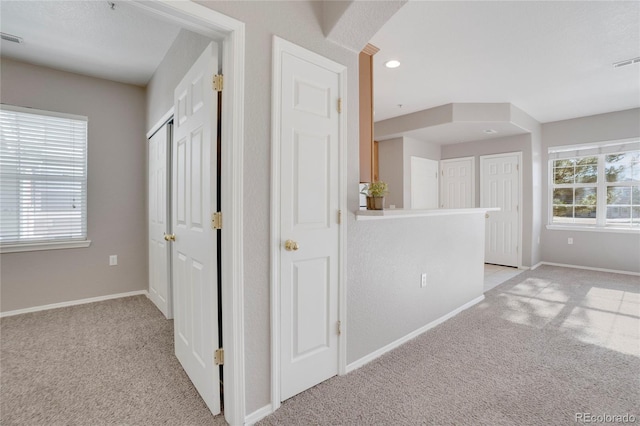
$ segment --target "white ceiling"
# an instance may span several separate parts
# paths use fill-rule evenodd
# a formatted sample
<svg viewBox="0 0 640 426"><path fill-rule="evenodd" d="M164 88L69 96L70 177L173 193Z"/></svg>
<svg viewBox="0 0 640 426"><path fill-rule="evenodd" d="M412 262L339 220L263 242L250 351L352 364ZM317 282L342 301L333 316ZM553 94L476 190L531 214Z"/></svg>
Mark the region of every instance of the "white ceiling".
<svg viewBox="0 0 640 426"><path fill-rule="evenodd" d="M109 2L102 0L90 1L0 1L0 27L2 32L22 37L25 42L18 44L2 40L0 47L3 56L48 67L141 86L146 85L178 34L180 27L157 19L122 1L116 1L114 11L110 7Z"/></svg>
<svg viewBox="0 0 640 426"><path fill-rule="evenodd" d="M544 1L477 1L463 2L409 1L380 30L370 42L381 49L374 57L375 122L449 103L511 103L540 122L547 122L640 107L640 64L613 69L612 63L630 58L640 57L640 1L576 1L566 2ZM397 69L386 69L383 64L390 59L398 59L403 64Z"/></svg>

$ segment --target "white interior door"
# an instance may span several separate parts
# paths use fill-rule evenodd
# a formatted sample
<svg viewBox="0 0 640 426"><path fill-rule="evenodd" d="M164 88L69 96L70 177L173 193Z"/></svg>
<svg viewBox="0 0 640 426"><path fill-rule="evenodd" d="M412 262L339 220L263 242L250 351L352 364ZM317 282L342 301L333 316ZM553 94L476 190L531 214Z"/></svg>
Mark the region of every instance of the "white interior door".
<svg viewBox="0 0 640 426"><path fill-rule="evenodd" d="M411 156L410 175L411 209L438 209L438 161L436 161L420 157Z"/></svg>
<svg viewBox="0 0 640 426"><path fill-rule="evenodd" d="M276 97L281 113L279 140L280 144L280 242L280 372L280 399L284 400L337 374L338 368L339 236L339 174L340 122L338 108L340 93L340 74L321 65L326 59L319 63L314 61L315 56L301 58L285 51L281 57L281 91ZM300 246L287 251L286 240L294 241Z"/></svg>
<svg viewBox="0 0 640 426"><path fill-rule="evenodd" d="M170 272L170 248L164 237L170 231L169 214L170 203L169 198L169 157L168 152L170 148L171 124L167 123L149 139L148 152L148 174L149 248L149 298L168 319L172 318L172 296Z"/></svg>
<svg viewBox="0 0 640 426"><path fill-rule="evenodd" d="M500 211L489 212L486 226L485 263L519 267L519 254L520 210L519 206L520 194L520 154L507 154L484 156L480 156L481 174L481 207L499 207Z"/></svg>
<svg viewBox="0 0 640 426"><path fill-rule="evenodd" d="M217 257L216 231L212 229L210 220L216 208L216 158L217 94L213 91L211 80L217 69L217 46L213 42L202 53L175 90L175 107L174 134L172 146L172 227L175 238L172 247L174 302L174 329L175 353L181 364L212 413L220 413L219 378L219 367L214 364L214 352L218 347Z"/></svg>
<svg viewBox="0 0 640 426"><path fill-rule="evenodd" d="M474 168L475 158L471 157L454 159L441 160L441 208L471 208L475 207L475 173Z"/></svg>

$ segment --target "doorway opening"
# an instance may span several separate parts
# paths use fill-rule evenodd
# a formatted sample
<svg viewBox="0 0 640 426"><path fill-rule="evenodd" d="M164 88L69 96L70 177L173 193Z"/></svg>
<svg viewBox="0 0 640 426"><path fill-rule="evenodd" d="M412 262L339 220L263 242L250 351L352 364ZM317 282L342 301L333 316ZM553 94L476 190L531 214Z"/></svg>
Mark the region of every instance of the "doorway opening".
<svg viewBox="0 0 640 426"><path fill-rule="evenodd" d="M165 0L157 0L152 2L138 1L131 3L160 18L180 23L184 28L220 40L222 72L225 76L225 86L221 96L225 107L221 112L220 146L219 157L220 165L219 188L221 213L224 218L224 228L219 232L219 262L225 266L218 271L221 284L218 288L221 304L225 309L217 312L218 318L222 318L220 337L224 346L225 361L221 368L224 375L225 420L231 424L242 424L245 420L244 349L243 278L243 240L242 236L243 200L243 177L244 113L243 101L244 83L245 31L243 23L206 7L190 2L176 2ZM214 357L208 356L207 362Z"/></svg>

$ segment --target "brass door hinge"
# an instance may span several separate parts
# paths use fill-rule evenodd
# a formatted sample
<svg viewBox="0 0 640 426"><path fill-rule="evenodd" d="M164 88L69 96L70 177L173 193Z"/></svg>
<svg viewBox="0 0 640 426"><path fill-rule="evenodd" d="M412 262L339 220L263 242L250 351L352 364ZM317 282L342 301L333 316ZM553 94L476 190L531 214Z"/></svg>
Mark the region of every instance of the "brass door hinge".
<svg viewBox="0 0 640 426"><path fill-rule="evenodd" d="M341 335L341 321L337 321L337 334L340 335Z"/></svg>
<svg viewBox="0 0 640 426"><path fill-rule="evenodd" d="M341 113L342 109L342 99L340 98L339 97L337 105L337 109L338 113Z"/></svg>
<svg viewBox="0 0 640 426"><path fill-rule="evenodd" d="M215 365L223 365L224 363L224 349L220 348L214 352L214 361Z"/></svg>
<svg viewBox="0 0 640 426"><path fill-rule="evenodd" d="M341 220L342 214L341 210L338 210L337 221L338 224L341 224Z"/></svg>
<svg viewBox="0 0 640 426"><path fill-rule="evenodd" d="M216 212L212 214L211 222L211 226L213 230L218 230L222 229L222 213L220 212Z"/></svg>
<svg viewBox="0 0 640 426"><path fill-rule="evenodd" d="M217 74L213 76L212 85L213 83L213 90L219 92L223 91L223 75L219 74Z"/></svg>

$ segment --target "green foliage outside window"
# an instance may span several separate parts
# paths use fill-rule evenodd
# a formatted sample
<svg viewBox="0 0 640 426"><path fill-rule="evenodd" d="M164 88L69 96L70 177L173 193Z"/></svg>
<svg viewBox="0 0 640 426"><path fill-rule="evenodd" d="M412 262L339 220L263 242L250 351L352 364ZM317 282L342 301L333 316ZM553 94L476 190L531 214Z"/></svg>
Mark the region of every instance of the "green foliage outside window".
<svg viewBox="0 0 640 426"><path fill-rule="evenodd" d="M579 223L592 225L596 223L598 212L598 198L599 190L606 194L606 206L600 206L601 214L606 214L605 224L610 225L640 225L640 150L631 152L553 160L552 165L552 205L553 216L552 223ZM599 181L599 169L603 171L603 181Z"/></svg>

